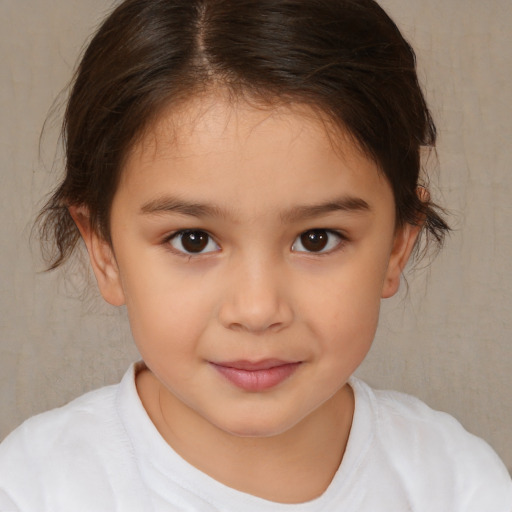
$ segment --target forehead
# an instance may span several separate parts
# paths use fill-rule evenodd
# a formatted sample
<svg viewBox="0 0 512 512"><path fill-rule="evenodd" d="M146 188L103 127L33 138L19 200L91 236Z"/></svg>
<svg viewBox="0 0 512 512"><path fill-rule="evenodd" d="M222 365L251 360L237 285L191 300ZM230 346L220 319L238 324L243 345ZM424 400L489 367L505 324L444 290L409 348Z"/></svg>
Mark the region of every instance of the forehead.
<svg viewBox="0 0 512 512"><path fill-rule="evenodd" d="M159 190L172 190L174 195L193 195L197 199L220 202L229 201L232 207L270 203L273 198L284 207L323 201L328 194L364 195L364 201L374 200L373 196L384 195L385 201L390 199L389 186L376 164L365 156L349 135L316 111L304 105L284 105L264 107L244 101L233 102L221 96L212 95L187 102L179 108L165 111L136 144L128 157L122 173L120 187L139 194L158 195Z"/></svg>
<svg viewBox="0 0 512 512"><path fill-rule="evenodd" d="M219 151L231 149L241 156L251 157L251 149L256 149L258 144L264 144L267 148L273 145L281 150L285 148L280 143L294 139L308 140L313 144L325 146L325 149L342 151L342 147L348 143L349 135L334 125L322 112L306 105L294 103L288 104L279 103L270 105L241 98L234 98L223 92L216 93L212 92L204 94L163 110L134 146L130 155L151 161L155 157L186 157L204 150L214 149ZM272 134L270 138L265 138L265 134Z"/></svg>

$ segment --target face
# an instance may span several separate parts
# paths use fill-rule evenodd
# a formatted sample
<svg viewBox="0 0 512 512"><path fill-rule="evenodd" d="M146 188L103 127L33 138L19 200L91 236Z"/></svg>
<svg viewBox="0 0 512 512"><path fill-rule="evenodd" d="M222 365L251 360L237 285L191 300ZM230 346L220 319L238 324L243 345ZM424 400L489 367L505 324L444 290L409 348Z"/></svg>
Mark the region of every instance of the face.
<svg viewBox="0 0 512 512"><path fill-rule="evenodd" d="M416 234L410 226L396 231L392 190L373 162L364 157L350 139L338 131L336 146L324 123L305 108L258 109L247 105L230 106L217 97L188 104L185 110L164 116L133 150L128 159L111 208L112 248L82 227L102 294L111 304L126 304L133 335L142 357L170 399L166 402L225 432L239 436L272 436L293 428L345 388L347 380L367 354L375 334L381 298L394 294Z"/></svg>

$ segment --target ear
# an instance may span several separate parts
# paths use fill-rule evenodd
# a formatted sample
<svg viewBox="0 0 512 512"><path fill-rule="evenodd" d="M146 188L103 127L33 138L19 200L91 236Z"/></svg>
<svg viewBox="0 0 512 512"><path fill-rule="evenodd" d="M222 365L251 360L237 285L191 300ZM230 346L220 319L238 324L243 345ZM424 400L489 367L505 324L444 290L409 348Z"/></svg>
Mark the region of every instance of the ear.
<svg viewBox="0 0 512 512"><path fill-rule="evenodd" d="M416 242L418 236L421 229L421 225L413 225L407 223L396 232L383 286L382 294L382 298L388 298L396 294L399 288L402 273L409 259Z"/></svg>
<svg viewBox="0 0 512 512"><path fill-rule="evenodd" d="M104 299L109 303L115 306L119 306L125 304L125 299L118 268L114 253L110 244L100 236L91 224L88 209L82 206L70 206L69 211L82 236L87 248L91 265L97 281L99 289Z"/></svg>

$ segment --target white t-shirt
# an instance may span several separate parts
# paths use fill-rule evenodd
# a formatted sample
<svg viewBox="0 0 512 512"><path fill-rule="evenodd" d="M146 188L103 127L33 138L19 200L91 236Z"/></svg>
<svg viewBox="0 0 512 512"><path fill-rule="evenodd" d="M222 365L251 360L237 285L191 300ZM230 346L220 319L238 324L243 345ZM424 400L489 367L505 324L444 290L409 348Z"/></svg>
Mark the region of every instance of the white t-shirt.
<svg viewBox="0 0 512 512"><path fill-rule="evenodd" d="M395 392L374 391L355 377L350 382L355 394L356 407L347 448L341 465L329 487L319 498L303 504L289 505L270 502L232 489L216 481L187 463L163 440L143 408L135 387L136 366L132 366L119 385L111 386L89 393L62 407L31 418L6 438L0 446L0 510L31 512L151 512L183 511L206 512L306 512L329 511L358 512L512 512L512 481L501 461L485 442L468 433L449 415L433 411L417 399Z"/></svg>

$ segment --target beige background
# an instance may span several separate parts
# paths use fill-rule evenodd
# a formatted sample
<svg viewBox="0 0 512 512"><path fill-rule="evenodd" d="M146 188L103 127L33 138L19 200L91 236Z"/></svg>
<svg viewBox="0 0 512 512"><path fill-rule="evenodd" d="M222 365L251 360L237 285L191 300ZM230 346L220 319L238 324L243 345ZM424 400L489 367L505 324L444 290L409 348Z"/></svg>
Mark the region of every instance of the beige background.
<svg viewBox="0 0 512 512"><path fill-rule="evenodd" d="M432 406L455 415L469 430L488 440L512 470L512 343L512 269L510 265L512 245L512 2L507 0L382 0L382 5L388 9L418 52L420 72L439 130L439 174L435 179L435 196L453 211L452 225L456 228L446 247L430 268L408 273L409 292L384 304L381 326L374 348L359 374L375 386L395 388L417 395ZM86 292L79 268L68 268L66 273L43 274L36 244L29 245L30 225L43 195L49 191L60 170L58 161L54 166L57 120L51 121L38 155L39 133L52 102L67 82L81 45L111 4L110 0L0 0L0 241L0 439L29 415L60 405L91 388L117 381L131 360L136 359L123 313L103 305L93 291Z"/></svg>

